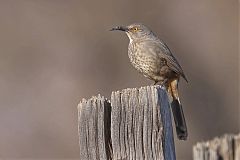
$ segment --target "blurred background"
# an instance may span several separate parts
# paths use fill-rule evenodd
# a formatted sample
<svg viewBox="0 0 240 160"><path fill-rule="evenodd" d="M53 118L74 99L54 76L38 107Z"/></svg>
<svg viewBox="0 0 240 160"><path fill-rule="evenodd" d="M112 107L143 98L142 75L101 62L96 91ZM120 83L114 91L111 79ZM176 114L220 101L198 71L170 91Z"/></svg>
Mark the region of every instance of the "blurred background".
<svg viewBox="0 0 240 160"><path fill-rule="evenodd" d="M238 11L239 5L237 0L203 0L199 1L185 0L151 0L147 1L139 0L121 0L117 1L109 0L98 1L82 0L0 0L0 82L0 158L34 158L77 159L79 155L77 127L77 105L82 98L88 98L99 93L110 99L111 91L123 89L129 87L138 87L153 84L141 75L131 66L127 54L128 37L124 34L119 32L109 32L110 28L117 25L127 25L134 22L142 22L149 27L166 42L182 66L189 82L181 81L180 86L181 97L189 130L189 140L185 142L176 140L177 159L182 160L192 160L192 146L198 141L207 140L225 133L238 133L240 129L239 83L238 26Z"/></svg>

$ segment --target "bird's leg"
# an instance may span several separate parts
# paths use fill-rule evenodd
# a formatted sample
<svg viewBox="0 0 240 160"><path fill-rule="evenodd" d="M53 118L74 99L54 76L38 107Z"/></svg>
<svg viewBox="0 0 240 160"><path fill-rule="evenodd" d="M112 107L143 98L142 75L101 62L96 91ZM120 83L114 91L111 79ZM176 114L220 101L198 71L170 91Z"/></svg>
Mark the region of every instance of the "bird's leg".
<svg viewBox="0 0 240 160"><path fill-rule="evenodd" d="M164 79L161 83L160 81L160 86L163 87L164 87L166 83L168 80L169 79Z"/></svg>
<svg viewBox="0 0 240 160"><path fill-rule="evenodd" d="M154 81L153 85L156 85L158 82L159 81Z"/></svg>

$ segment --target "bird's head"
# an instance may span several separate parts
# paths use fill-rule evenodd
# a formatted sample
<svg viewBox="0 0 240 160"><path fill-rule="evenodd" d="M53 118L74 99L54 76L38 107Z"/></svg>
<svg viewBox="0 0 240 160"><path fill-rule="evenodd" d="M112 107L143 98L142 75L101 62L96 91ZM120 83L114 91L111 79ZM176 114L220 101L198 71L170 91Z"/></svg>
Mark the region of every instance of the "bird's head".
<svg viewBox="0 0 240 160"><path fill-rule="evenodd" d="M118 26L111 29L110 31L117 31L115 30L124 31L126 33L130 40L131 41L142 39L148 38L152 36L150 35L153 35L152 31L142 24L139 23L135 23L127 26Z"/></svg>

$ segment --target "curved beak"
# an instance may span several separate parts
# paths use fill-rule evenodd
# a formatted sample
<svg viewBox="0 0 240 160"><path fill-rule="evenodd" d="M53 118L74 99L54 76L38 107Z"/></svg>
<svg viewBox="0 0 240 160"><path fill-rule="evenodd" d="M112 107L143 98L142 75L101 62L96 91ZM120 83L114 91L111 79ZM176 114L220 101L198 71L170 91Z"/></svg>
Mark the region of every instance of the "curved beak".
<svg viewBox="0 0 240 160"><path fill-rule="evenodd" d="M117 30L127 32L128 30L128 28L126 27L120 26L118 26L113 28L109 31L116 31Z"/></svg>

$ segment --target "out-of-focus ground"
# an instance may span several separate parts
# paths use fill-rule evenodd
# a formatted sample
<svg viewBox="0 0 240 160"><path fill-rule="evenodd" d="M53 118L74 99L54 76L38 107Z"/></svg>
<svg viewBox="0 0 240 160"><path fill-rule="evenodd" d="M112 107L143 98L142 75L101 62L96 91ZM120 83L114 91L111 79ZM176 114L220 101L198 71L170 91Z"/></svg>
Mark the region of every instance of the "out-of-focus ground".
<svg viewBox="0 0 240 160"><path fill-rule="evenodd" d="M235 133L240 132L239 90L238 20L238 11L239 5L237 0L203 0L199 1L185 0L151 0L147 1L139 0L123 0L119 1L105 0L101 1L77 0L0 0L0 7L0 123L0 158L44 158L67 159L79 157L77 129L77 105L81 98L88 98L99 93L109 98L111 91L123 89L129 87L138 87L153 84L134 70L129 61L127 54L128 37L122 33L108 32L110 28L117 25L125 25L135 22L142 22L148 26L167 43L182 66L190 82L181 81L180 86L181 97L189 130L189 140L185 142L176 140L177 156L179 160L192 160L192 145L199 141L206 140L225 133Z"/></svg>

